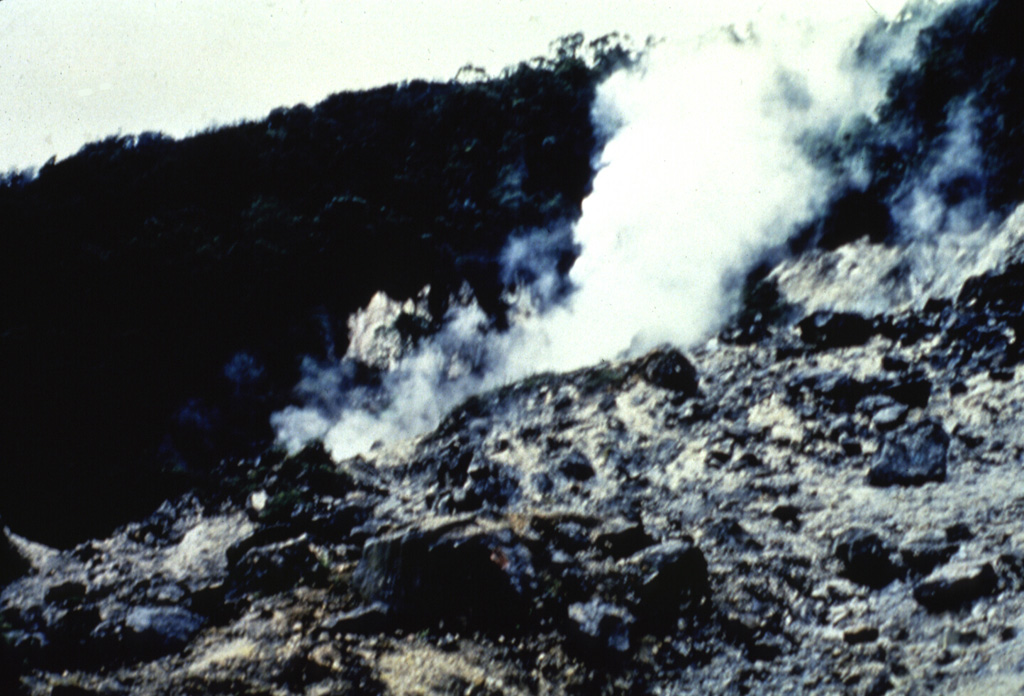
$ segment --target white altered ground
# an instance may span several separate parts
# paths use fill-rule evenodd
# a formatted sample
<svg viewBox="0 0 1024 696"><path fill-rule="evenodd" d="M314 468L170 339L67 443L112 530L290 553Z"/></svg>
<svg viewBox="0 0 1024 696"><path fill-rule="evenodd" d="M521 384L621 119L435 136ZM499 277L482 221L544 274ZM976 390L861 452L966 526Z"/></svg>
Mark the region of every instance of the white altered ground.
<svg viewBox="0 0 1024 696"><path fill-rule="evenodd" d="M866 238L833 251L813 250L783 262L772 271L771 278L777 281L784 294L810 312L822 309L860 312L868 315L911 309L920 309L928 299L955 298L966 278L999 268L1024 257L1024 207L1020 207L1001 223L986 222L971 231L948 231L891 245L871 244Z"/></svg>

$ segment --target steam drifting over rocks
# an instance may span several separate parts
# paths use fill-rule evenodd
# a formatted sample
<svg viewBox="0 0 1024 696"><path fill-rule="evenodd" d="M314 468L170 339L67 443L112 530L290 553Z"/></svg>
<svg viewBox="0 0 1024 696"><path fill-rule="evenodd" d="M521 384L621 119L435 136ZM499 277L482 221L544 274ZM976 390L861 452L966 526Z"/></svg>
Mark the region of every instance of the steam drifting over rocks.
<svg viewBox="0 0 1024 696"><path fill-rule="evenodd" d="M105 537L57 551L5 529L1 537L0 687L18 693L552 693L992 693L1020 691L1024 664L1024 481L1017 475L1024 449L1022 208L995 204L1014 183L992 171L973 175L998 132L982 115L1000 103L987 86L949 96L938 123L921 123L893 107L936 62L948 67L958 45L1005 22L1005 2L977 2L919 9L896 24L876 24L859 43L817 44L820 26L776 38L767 27L716 33L689 47L654 49L631 71L616 71L601 87L592 113L606 140L591 194L572 228L562 218L518 228L482 266L493 271L501 291L487 300L483 282L468 283L443 300L420 284L400 298L382 291L349 316L347 348L306 360L296 402L276 413L280 444L249 456L226 457L190 490ZM712 80L704 59L727 71L728 81Z"/></svg>

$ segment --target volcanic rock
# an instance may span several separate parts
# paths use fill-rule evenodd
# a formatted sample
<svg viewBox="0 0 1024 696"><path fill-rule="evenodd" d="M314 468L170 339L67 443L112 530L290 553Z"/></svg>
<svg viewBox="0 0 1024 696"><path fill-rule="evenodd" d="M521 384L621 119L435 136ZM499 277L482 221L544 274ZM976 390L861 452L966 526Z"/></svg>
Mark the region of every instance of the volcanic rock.
<svg viewBox="0 0 1024 696"><path fill-rule="evenodd" d="M871 485L883 487L895 485L910 486L918 486L928 482L940 482L946 480L947 460L950 438L940 424L930 421L918 424L900 433L893 439L887 440L876 457L868 475L868 480Z"/></svg>
<svg viewBox="0 0 1024 696"><path fill-rule="evenodd" d="M885 390L886 394L901 403L911 408L923 408L927 406L932 393L932 384L928 379L921 377L902 379Z"/></svg>
<svg viewBox="0 0 1024 696"><path fill-rule="evenodd" d="M648 355L639 365L643 378L653 385L686 396L696 395L699 384L698 374L691 362L677 349L667 347L655 351Z"/></svg>
<svg viewBox="0 0 1024 696"><path fill-rule="evenodd" d="M992 566L986 563L980 567L947 567L921 582L914 588L913 595L917 602L931 612L954 611L971 604L980 598L994 593L998 585L998 578Z"/></svg>
<svg viewBox="0 0 1024 696"><path fill-rule="evenodd" d="M873 322L858 314L847 312L833 312L819 311L803 319L797 324L802 340L813 347L823 350L861 345L867 342L876 332Z"/></svg>
<svg viewBox="0 0 1024 696"><path fill-rule="evenodd" d="M900 576L901 570L898 564L893 560L895 549L882 540L877 534L865 529L853 528L845 531L836 539L834 554L841 564L842 574L854 582L876 589L885 587Z"/></svg>
<svg viewBox="0 0 1024 696"><path fill-rule="evenodd" d="M660 623L673 620L684 610L692 610L707 597L711 590L706 559L701 551L690 538L667 541L639 552L625 561L627 568L638 572L639 583L636 590L639 603L636 609L639 616L645 620Z"/></svg>
<svg viewBox="0 0 1024 696"><path fill-rule="evenodd" d="M249 548L231 564L230 580L236 585L236 590L245 593L256 592L266 594L278 593L299 583L315 585L325 579L326 571L323 561L307 534L298 537L274 543Z"/></svg>
<svg viewBox="0 0 1024 696"><path fill-rule="evenodd" d="M585 481L594 477L596 473L589 459L582 453L577 451L573 451L563 459L559 466L559 471L567 477L577 481Z"/></svg>
<svg viewBox="0 0 1024 696"><path fill-rule="evenodd" d="M622 520L611 520L593 533L592 538L595 546L602 549L615 558L624 558L639 552L655 543L654 539L648 534L641 523Z"/></svg>
<svg viewBox="0 0 1024 696"><path fill-rule="evenodd" d="M188 643L203 626L205 622L203 618L183 608L170 606L141 606L132 608L125 617L124 625L127 630L124 639L132 650L144 655L155 656L179 650Z"/></svg>
<svg viewBox="0 0 1024 696"><path fill-rule="evenodd" d="M529 553L507 526L476 523L469 516L436 520L419 527L398 531L370 539L366 544L354 578L355 585L366 600L385 604L390 611L413 623L431 624L442 620L457 625L464 624L496 626L517 623L523 619L532 571Z"/></svg>
<svg viewBox="0 0 1024 696"><path fill-rule="evenodd" d="M429 431L385 440L337 464L325 446L314 445L289 457L279 445L259 444L262 424L217 435L224 403L256 399L248 414L283 409L300 399L322 420L356 405L371 419L388 417L394 398L386 392L418 345L447 349L439 318L470 308L453 294L471 273L475 297L489 297L471 333L480 340L515 335L520 319L509 310L512 289L494 266L507 229L565 228L566 254L557 269L569 292L570 228L582 198L543 201L543 180L564 181L559 167L572 145L563 130L538 127L525 136L501 125L439 138L432 124L455 123L508 86L539 77L527 65L505 77L458 85L415 83L374 91L403 105L398 120L413 128L393 149L414 161L420 146L439 143L444 181L365 167L373 147L360 152L363 110L298 108L232 132L252 142L292 148L308 139L328 160L350 161L389 194L370 201L321 166L309 169L325 197L287 196L267 167L252 167L261 187L226 200L223 215L211 218L221 239L193 230L219 259L253 271L251 255L289 253L291 243L304 245L287 277L271 273L256 285L301 288L302 302L283 302L271 315L327 304L310 335L290 336L291 321L276 321L235 346L233 322L219 326L211 375L230 354L225 398L164 405L195 421L192 431L236 444L251 434L253 450L191 460L178 432L160 452L188 492L156 485L159 503L146 495L128 516L134 485L121 475L135 458L90 480L112 458L121 444L91 450L112 456L91 461L68 489L43 500L82 497L76 481L102 492L97 507L114 501L122 509L101 525L74 530L82 515L63 515L60 551L11 534L17 566L0 590L0 694L533 694L1001 693L1020 690L1024 635L1024 480L1017 475L1024 450L1020 357L1024 206L1000 224L1003 211L984 211L986 224L952 235L983 197L1007 181L987 180L954 157L960 137L978 148L980 162L999 156L1020 138L992 143L982 135L1012 122L973 88L935 102L949 82L964 81L961 57L1006 52L982 67L1002 100L1014 94L1019 4L998 0L952 4L948 21L966 20L971 47L951 46L949 26L926 29L899 80L889 87L903 107L842 128L841 143L826 133L800 141L826 177L839 164L829 218L810 221L804 248L796 238L750 277L760 288L737 289L740 330L566 372L543 372L467 397ZM167 210L147 210L124 243L155 256L147 243L191 238L192 195ZM114 352L110 365L133 354L137 343L182 334L141 355L179 355L183 361L205 343L142 301L140 307L169 329L139 334L114 326L126 349ZM905 195L924 182L929 202L952 204L933 230L905 229ZM856 52L866 66L914 25L879 23ZM576 69L575 57L550 76L557 81L581 79L574 122L587 123L597 85ZM516 93L514 120L532 113L562 118L558 104ZM35 372L9 370L19 394L53 399ZM133 430L97 416L89 435L116 444ZM189 374L171 363L141 359L126 375L156 375L170 364L170 379ZM55 413L85 389L112 396L106 380L85 380L54 402ZM15 413L13 434L50 432L50 420ZM316 133L349 118L351 135L322 147ZM488 198L517 200L537 213L509 220L509 207L488 207ZM43 226L31 240L43 260L60 229ZM872 175L865 197L842 193L855 171ZM260 318L273 293L257 295L236 325ZM346 320L361 305L382 310L353 322L355 340L344 344ZM253 276L227 273L223 284L248 294ZM437 94L456 95L455 119L442 118ZM886 212L900 229L869 244L859 236L887 227ZM90 151L130 165L131 147ZM26 202L18 228L36 230L37 211ZM464 391L443 382L438 409ZM150 402L156 377L124 409ZM925 55L934 56L925 80L911 67ZM0 204L18 197L21 184L0 187ZM939 121L919 124L916 109L933 109ZM95 256L86 233L72 254ZM362 104L366 95L339 95L331 103ZM587 140L573 158L595 162ZM85 432L91 416L57 433ZM56 341L51 358L81 344ZM84 201L80 182L68 176L67 189ZM43 381L52 386L74 376L74 369ZM107 360L103 341L86 355ZM17 503L22 487L14 483L5 498ZM488 172L500 147L501 171ZM201 153L205 136L187 140Z"/></svg>
<svg viewBox="0 0 1024 696"><path fill-rule="evenodd" d="M930 533L900 546L900 554L904 564L912 572L921 576L928 575L937 566L944 564L950 560L959 548L959 544L951 542L944 536Z"/></svg>

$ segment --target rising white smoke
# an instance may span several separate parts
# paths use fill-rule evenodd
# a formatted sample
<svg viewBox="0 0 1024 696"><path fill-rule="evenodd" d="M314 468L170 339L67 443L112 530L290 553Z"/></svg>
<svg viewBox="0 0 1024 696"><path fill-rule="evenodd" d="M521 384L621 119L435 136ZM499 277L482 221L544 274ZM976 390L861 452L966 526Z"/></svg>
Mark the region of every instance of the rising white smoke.
<svg viewBox="0 0 1024 696"><path fill-rule="evenodd" d="M806 311L852 311L870 315L922 308L930 298L954 298L967 278L986 272L1006 261L1008 250L1021 244L1023 210L1002 224L1000 216L989 208L984 196L987 176L978 129L980 116L969 98L951 105L944 132L936 141L920 168L907 177L894 193L889 205L895 228L894 244L873 245L863 240L828 253L821 252L787 260L772 272L787 298L802 305Z"/></svg>
<svg viewBox="0 0 1024 696"><path fill-rule="evenodd" d="M563 370L642 351L665 341L686 347L719 330L733 309L744 272L821 209L834 183L808 161L797 140L811 125L822 132L839 132L859 115L872 114L894 61L910 52L889 46L891 59L873 61L871 73L853 67L851 56L857 41L876 16L856 2L852 12L838 13L831 6L812 17L758 15L750 24L714 28L688 38L672 38L654 48L639 70L617 73L601 86L593 115L597 127L614 135L603 151L591 195L583 202L583 214L573 232L581 253L569 276L573 291L559 303L563 289L543 250L536 250L535 281L519 298L509 331L487 334L481 312L473 304L451 312L444 329L405 357L385 376L383 396L369 400L336 395L346 385L337 366L318 366L307 376L307 405L274 415L280 441L294 449L310 439L321 438L337 459L368 449L372 444L429 430L449 408L470 394L543 370ZM532 246L526 237L511 242L505 258L510 267L530 265Z"/></svg>

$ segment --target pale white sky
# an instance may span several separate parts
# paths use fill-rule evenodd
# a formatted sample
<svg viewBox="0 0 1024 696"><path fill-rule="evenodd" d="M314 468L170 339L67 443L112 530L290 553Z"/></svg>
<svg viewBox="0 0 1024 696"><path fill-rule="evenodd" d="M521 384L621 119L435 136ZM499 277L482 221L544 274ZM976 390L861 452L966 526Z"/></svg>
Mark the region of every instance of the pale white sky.
<svg viewBox="0 0 1024 696"><path fill-rule="evenodd" d="M546 52L551 39L582 29L590 39L615 30L637 38L690 36L709 26L735 22L741 25L760 11L785 7L797 19L805 10L857 17L895 12L904 0L899 0L741 0L717 0L713 7L696 0L611 2L535 0L393 1L359 0L0 0L0 171L42 165L50 156L67 157L87 142L112 134L159 130L178 137L212 125L260 117L276 106L316 102L334 92L420 78L449 79L467 62L493 71Z"/></svg>

